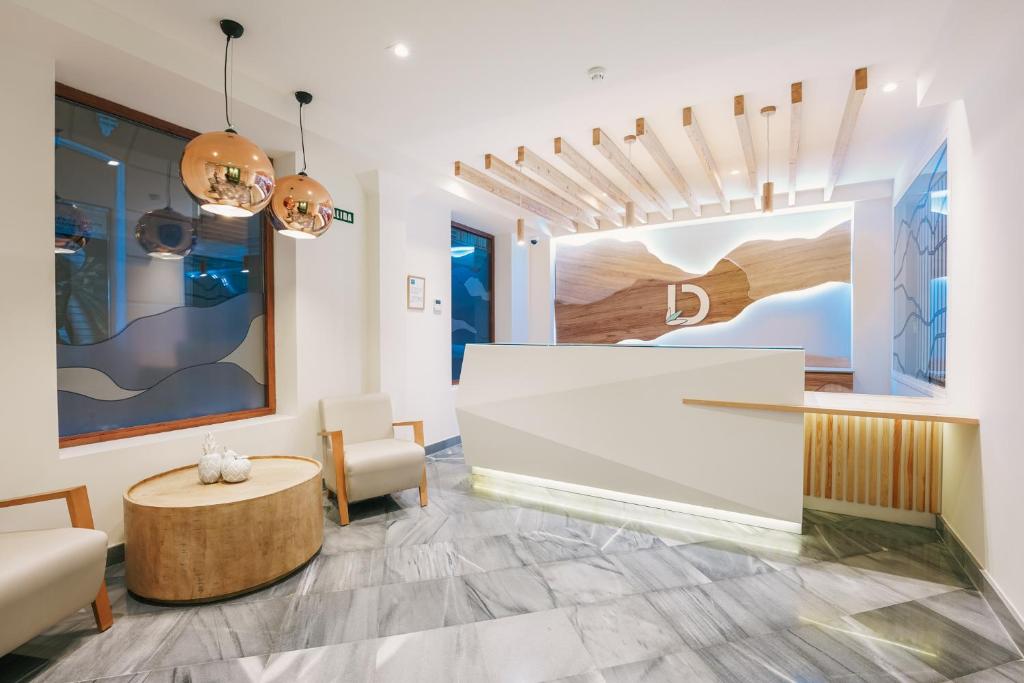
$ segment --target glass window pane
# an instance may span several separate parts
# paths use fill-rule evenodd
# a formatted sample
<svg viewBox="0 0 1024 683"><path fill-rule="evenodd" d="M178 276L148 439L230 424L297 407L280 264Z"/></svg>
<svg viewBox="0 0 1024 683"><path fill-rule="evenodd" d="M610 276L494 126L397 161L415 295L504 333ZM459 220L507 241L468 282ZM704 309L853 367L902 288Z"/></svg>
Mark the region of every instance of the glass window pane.
<svg viewBox="0 0 1024 683"><path fill-rule="evenodd" d="M179 180L178 164L186 139L66 100L56 99L56 236L85 230L89 241L55 254L59 432L64 437L266 407L267 398L262 218L226 218L200 212ZM139 240L135 230L144 217L153 227ZM190 247L193 229L196 237L191 252L182 257L172 252ZM174 248L169 254L155 250L154 241Z"/></svg>
<svg viewBox="0 0 1024 683"><path fill-rule="evenodd" d="M452 334L452 381L457 382L460 378L466 343L491 343L493 312L492 292L493 242L491 238L453 226L451 230Z"/></svg>
<svg viewBox="0 0 1024 683"><path fill-rule="evenodd" d="M945 386L946 380L947 244L948 192L945 143L943 143L912 183L896 205L894 218L893 299L894 307L893 372L936 386Z"/></svg>

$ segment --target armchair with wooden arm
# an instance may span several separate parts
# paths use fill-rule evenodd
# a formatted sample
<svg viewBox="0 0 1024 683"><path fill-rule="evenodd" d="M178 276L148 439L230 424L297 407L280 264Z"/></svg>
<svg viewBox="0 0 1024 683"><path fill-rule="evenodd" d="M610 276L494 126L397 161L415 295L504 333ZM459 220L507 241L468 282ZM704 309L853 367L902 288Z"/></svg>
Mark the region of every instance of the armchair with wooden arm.
<svg viewBox="0 0 1024 683"><path fill-rule="evenodd" d="M332 466L324 466L326 486L337 495L341 525L349 525L348 503L418 487L421 507L428 504L423 421L392 421L390 398L385 394L370 394L321 400L321 436L327 439ZM394 427L412 427L414 438L412 442L395 438Z"/></svg>
<svg viewBox="0 0 1024 683"><path fill-rule="evenodd" d="M86 486L77 486L69 488L0 501L0 508L5 508L63 499L67 506L72 528L62 528L0 533L0 613L11 615L18 614L18 618L0 620L0 655L12 650L91 601L94 618L99 631L106 631L114 622L104 578L107 547L107 534L95 529Z"/></svg>

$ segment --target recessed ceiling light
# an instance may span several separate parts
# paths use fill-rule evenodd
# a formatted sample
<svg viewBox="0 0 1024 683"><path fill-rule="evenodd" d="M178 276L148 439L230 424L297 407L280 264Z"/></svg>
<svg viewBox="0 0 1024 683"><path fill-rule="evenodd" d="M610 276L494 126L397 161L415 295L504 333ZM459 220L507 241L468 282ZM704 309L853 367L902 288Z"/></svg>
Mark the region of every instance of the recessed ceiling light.
<svg viewBox="0 0 1024 683"><path fill-rule="evenodd" d="M112 166L119 166L120 162L119 161L114 159L111 159L107 161L107 165Z"/></svg>
<svg viewBox="0 0 1024 683"><path fill-rule="evenodd" d="M410 53L410 49L406 44L400 42L393 45L390 48L396 57L403 58L408 57Z"/></svg>
<svg viewBox="0 0 1024 683"><path fill-rule="evenodd" d="M897 82L889 82L882 86L882 91L886 93L890 93L894 91L899 87Z"/></svg>
<svg viewBox="0 0 1024 683"><path fill-rule="evenodd" d="M734 169L730 171L730 175L739 175L740 173L741 172L737 169Z"/></svg>

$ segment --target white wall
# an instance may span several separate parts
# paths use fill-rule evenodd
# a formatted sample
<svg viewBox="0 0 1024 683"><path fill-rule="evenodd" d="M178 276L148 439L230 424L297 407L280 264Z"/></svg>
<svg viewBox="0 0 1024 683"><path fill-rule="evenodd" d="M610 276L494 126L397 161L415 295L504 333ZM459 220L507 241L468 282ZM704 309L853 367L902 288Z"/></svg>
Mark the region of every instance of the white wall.
<svg viewBox="0 0 1024 683"><path fill-rule="evenodd" d="M207 107L215 112L221 96L150 65L123 58L118 79L109 79L110 69L83 58L69 63L58 60L53 46L44 41L25 42L0 40L0 91L19 94L6 100L0 118L5 153L18 162L0 165L0 199L6 206L33 207L31 211L8 211L0 219L5 265L0 271L0 336L3 340L0 371L5 389L0 395L0 430L5 444L0 462L0 499L79 484L87 484L97 526L106 531L112 544L123 540L121 494L131 483L161 471L196 461L205 431L216 431L218 440L243 453L291 453L317 457L316 399L323 394L361 391L364 347L360 329L365 317L363 250L363 195L343 150L315 138L306 142L318 155L309 170L330 189L338 205L356 212L356 225L337 224L319 241L299 243L275 236L276 304L276 350L279 414L275 416L64 449L58 449L55 339L54 335L53 178L54 80L59 80L188 127L204 128L201 112ZM246 121L246 131L264 145L281 165L290 166L298 139L295 126L240 106L238 115ZM60 503L45 503L26 508L5 509L0 516L0 529L67 525L66 513ZM75 80L79 71L90 71L92 80Z"/></svg>
<svg viewBox="0 0 1024 683"><path fill-rule="evenodd" d="M853 213L852 276L853 287L852 316L852 366L855 370L854 379L854 391L858 393L888 394L890 386L892 319L892 196L855 202Z"/></svg>
<svg viewBox="0 0 1024 683"><path fill-rule="evenodd" d="M1024 367L1019 360L1024 321L1019 312L1022 290L1019 274L1024 242L1018 203L1024 131L1019 122L1024 100L1019 74L1024 64L1024 44L1019 39L1019 28L1024 22L1024 8L1018 3L998 2L968 5L953 12L933 64L925 65L933 89L958 96L947 109L948 154L950 195L947 395L950 402L978 415L981 425L977 433L960 434L947 449L943 481L943 517L983 566L1020 615L1024 605L1024 545L1020 542L1024 511L1020 502L1024 465L1020 450L1021 391L1024 386ZM982 69L963 74L952 55L980 55L987 59Z"/></svg>

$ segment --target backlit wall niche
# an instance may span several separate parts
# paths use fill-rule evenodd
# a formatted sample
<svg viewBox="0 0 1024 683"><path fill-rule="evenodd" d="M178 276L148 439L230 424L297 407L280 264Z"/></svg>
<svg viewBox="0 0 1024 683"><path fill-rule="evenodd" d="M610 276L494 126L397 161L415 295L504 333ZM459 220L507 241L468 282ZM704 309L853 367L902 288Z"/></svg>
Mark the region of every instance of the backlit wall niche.
<svg viewBox="0 0 1024 683"><path fill-rule="evenodd" d="M851 342L851 209L843 207L829 210L646 230L619 231L613 235L594 234L556 239L556 280L555 305L557 343L645 343L659 345L804 346L809 367L849 367Z"/></svg>

